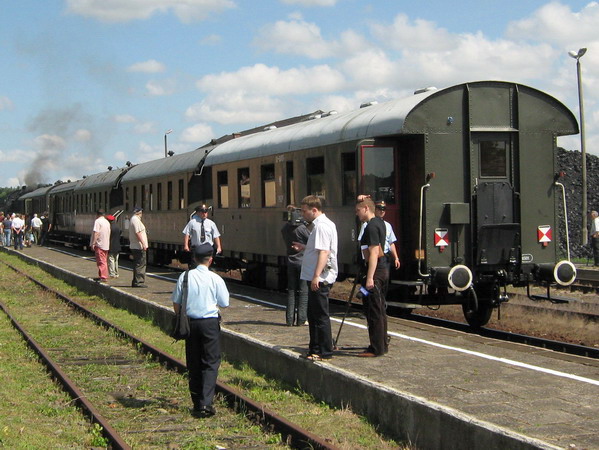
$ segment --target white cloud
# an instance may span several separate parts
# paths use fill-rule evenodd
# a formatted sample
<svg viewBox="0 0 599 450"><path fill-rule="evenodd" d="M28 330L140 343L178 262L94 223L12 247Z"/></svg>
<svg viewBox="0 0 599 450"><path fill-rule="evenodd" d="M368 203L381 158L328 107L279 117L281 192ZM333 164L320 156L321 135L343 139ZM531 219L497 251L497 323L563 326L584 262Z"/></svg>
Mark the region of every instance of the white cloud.
<svg viewBox="0 0 599 450"><path fill-rule="evenodd" d="M174 93L176 89L176 82L171 79L159 81L152 80L146 83L146 88L148 95L153 96L161 96L170 95Z"/></svg>
<svg viewBox="0 0 599 450"><path fill-rule="evenodd" d="M290 21L278 21L273 24L268 24L261 29L254 43L264 50L272 50L278 53L285 54L296 54L313 58L324 58L334 54L334 45L328 43L322 38L319 27L315 23L310 23L300 20L292 20Z"/></svg>
<svg viewBox="0 0 599 450"><path fill-rule="evenodd" d="M75 130L74 139L81 142L86 142L90 141L92 137L92 133L88 130L84 129Z"/></svg>
<svg viewBox="0 0 599 450"><path fill-rule="evenodd" d="M143 123L140 123L136 125L135 125L134 129L135 133L140 134L145 134L154 133L155 131L155 124L152 122L147 122Z"/></svg>
<svg viewBox="0 0 599 450"><path fill-rule="evenodd" d="M165 65L153 59L144 62L140 62L133 64L127 68L128 73L129 72L156 73L164 72L166 70Z"/></svg>
<svg viewBox="0 0 599 450"><path fill-rule="evenodd" d="M233 8L236 4L231 0L67 0L67 12L74 14L94 18L104 22L125 22L133 20L145 20L155 14L173 12L181 22L187 23L206 19L213 13L218 13L226 9Z"/></svg>
<svg viewBox="0 0 599 450"><path fill-rule="evenodd" d="M113 120L118 123L137 123L137 119L133 116L124 114L126 115L117 115L113 116Z"/></svg>
<svg viewBox="0 0 599 450"><path fill-rule="evenodd" d="M5 96L0 96L0 111L5 110L12 110L14 105L10 98L9 98Z"/></svg>
<svg viewBox="0 0 599 450"><path fill-rule="evenodd" d="M217 34L211 34L207 36L200 40L200 44L203 45L214 45L220 43L222 40L222 36Z"/></svg>
<svg viewBox="0 0 599 450"><path fill-rule="evenodd" d="M200 123L190 127L186 128L183 132L180 139L181 141L191 143L207 143L211 139L215 137L212 128L208 125L204 123Z"/></svg>
<svg viewBox="0 0 599 450"><path fill-rule="evenodd" d="M297 5L305 7L320 6L327 6L325 7L334 6L337 2L337 0L280 0L284 3L290 5Z"/></svg>
<svg viewBox="0 0 599 450"><path fill-rule="evenodd" d="M442 28L437 28L435 24L429 21L418 19L411 23L409 18L404 14L398 14L391 25L376 24L371 26L372 32L381 42L397 50L411 50L436 51L451 50L456 44L457 36Z"/></svg>
<svg viewBox="0 0 599 450"><path fill-rule="evenodd" d="M20 184L19 178L13 177L7 179L5 185L8 187L13 187L11 188L19 187L21 183Z"/></svg>
<svg viewBox="0 0 599 450"><path fill-rule="evenodd" d="M15 162L20 162L26 160L30 160L34 156L34 152L26 150L18 149L5 150L7 151L0 150L0 162L6 163Z"/></svg>
<svg viewBox="0 0 599 450"><path fill-rule="evenodd" d="M573 47L584 46L585 43L599 41L599 36L597 31L599 22L599 2L591 2L579 12L573 12L569 6L556 2L552 2L543 6L534 12L531 17L519 21L515 21L508 25L506 36L513 39L524 39L555 43L559 45L566 43Z"/></svg>
<svg viewBox="0 0 599 450"><path fill-rule="evenodd" d="M267 93L271 95L296 95L315 92L329 92L341 88L344 83L344 78L341 73L327 65L320 65L307 68L302 66L286 70L282 70L277 67L271 67L260 63L253 66L243 67L235 72L225 72L215 75L208 75L199 80L195 85L203 92L225 92L238 91L248 93Z"/></svg>
<svg viewBox="0 0 599 450"><path fill-rule="evenodd" d="M198 120L223 124L246 123L264 123L273 121L285 116L284 102L279 99L274 98L268 95L247 95L240 91L234 91L232 92L225 92L210 96L205 100L191 106L187 109L185 114L187 119L192 120Z"/></svg>

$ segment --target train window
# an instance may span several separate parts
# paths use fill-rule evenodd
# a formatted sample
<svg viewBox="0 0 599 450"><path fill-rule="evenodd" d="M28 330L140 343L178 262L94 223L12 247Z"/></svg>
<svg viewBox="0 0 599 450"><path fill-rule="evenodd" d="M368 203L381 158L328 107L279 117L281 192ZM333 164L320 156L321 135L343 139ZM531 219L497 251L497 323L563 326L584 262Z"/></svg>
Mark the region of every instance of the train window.
<svg viewBox="0 0 599 450"><path fill-rule="evenodd" d="M324 157L318 157L314 158L308 158L306 162L307 174L307 187L309 195L314 195L326 198L325 178Z"/></svg>
<svg viewBox="0 0 599 450"><path fill-rule="evenodd" d="M229 207L229 202L228 175L228 171L221 171L217 173L218 195L218 207L225 209Z"/></svg>
<svg viewBox="0 0 599 450"><path fill-rule="evenodd" d="M149 204L148 206L150 211L154 210L153 209L154 203L153 184L149 184Z"/></svg>
<svg viewBox="0 0 599 450"><path fill-rule="evenodd" d="M262 196L262 203L264 207L272 207L276 206L276 193L275 172L275 168L273 163L268 165L263 165L261 168L261 173L263 189Z"/></svg>
<svg viewBox="0 0 599 450"><path fill-rule="evenodd" d="M178 183L179 191L179 209L184 209L185 207L185 199L184 184L184 180L180 179Z"/></svg>
<svg viewBox="0 0 599 450"><path fill-rule="evenodd" d="M156 192L157 198L157 210L162 210L162 183L157 183L157 194Z"/></svg>
<svg viewBox="0 0 599 450"><path fill-rule="evenodd" d="M129 195L129 187L126 187L125 190L125 208L128 212L130 210Z"/></svg>
<svg viewBox="0 0 599 450"><path fill-rule="evenodd" d="M482 140L479 142L480 156L480 177L499 177L503 178L507 177L507 143L503 140Z"/></svg>
<svg viewBox="0 0 599 450"><path fill-rule="evenodd" d="M134 208L140 205L138 204L137 199L137 186L134 186L133 189L133 196L132 200L133 206Z"/></svg>
<svg viewBox="0 0 599 450"><path fill-rule="evenodd" d="M146 187L147 186L143 185L141 187L141 200L140 205L143 210L147 209L146 208Z"/></svg>
<svg viewBox="0 0 599 450"><path fill-rule="evenodd" d="M173 197L173 188L172 181L169 181L167 184L167 209L170 210L172 209Z"/></svg>
<svg viewBox="0 0 599 450"><path fill-rule="evenodd" d="M361 186L363 194L369 194L376 201L382 200L389 204L395 204L395 181L394 158L394 147L384 147L362 146L362 174Z"/></svg>
<svg viewBox="0 0 599 450"><path fill-rule="evenodd" d="M105 191L104 194L104 201L105 209L108 210L110 206L108 202L108 191Z"/></svg>
<svg viewBox="0 0 599 450"><path fill-rule="evenodd" d="M239 208L250 208L251 204L250 175L249 168L238 169L239 191Z"/></svg>
<svg viewBox="0 0 599 450"><path fill-rule="evenodd" d="M287 186L287 205L295 205L295 186L294 179L293 162L289 160L286 164Z"/></svg>
<svg viewBox="0 0 599 450"><path fill-rule="evenodd" d="M343 181L343 205L353 205L357 196L356 189L356 172L355 153L343 153L342 155Z"/></svg>

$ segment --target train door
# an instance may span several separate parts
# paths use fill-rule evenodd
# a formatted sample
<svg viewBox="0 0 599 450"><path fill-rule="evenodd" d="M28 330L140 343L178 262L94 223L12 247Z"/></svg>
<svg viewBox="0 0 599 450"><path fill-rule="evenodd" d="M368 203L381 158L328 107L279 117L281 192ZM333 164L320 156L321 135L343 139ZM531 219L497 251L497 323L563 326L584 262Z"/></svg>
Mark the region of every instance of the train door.
<svg viewBox="0 0 599 450"><path fill-rule="evenodd" d="M507 265L516 263L520 258L520 230L514 169L514 146L512 136L507 133L482 133L473 136L472 142L473 170L475 170L475 183L473 203L475 205L474 218L476 243L474 259L479 271L494 270Z"/></svg>

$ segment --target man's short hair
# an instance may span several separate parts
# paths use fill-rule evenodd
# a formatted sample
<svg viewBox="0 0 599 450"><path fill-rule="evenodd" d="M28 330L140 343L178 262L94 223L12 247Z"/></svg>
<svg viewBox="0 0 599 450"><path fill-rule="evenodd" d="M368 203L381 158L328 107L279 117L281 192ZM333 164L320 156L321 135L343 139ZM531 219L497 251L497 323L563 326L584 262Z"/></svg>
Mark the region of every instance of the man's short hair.
<svg viewBox="0 0 599 450"><path fill-rule="evenodd" d="M313 195L309 195L309 196L304 197L301 202L302 205L306 205L310 208L315 208L320 211L322 211L323 202L321 197Z"/></svg>
<svg viewBox="0 0 599 450"><path fill-rule="evenodd" d="M368 211L374 212L375 208L375 205L372 199L368 197L365 197L360 200L356 202L356 205L365 206L370 210Z"/></svg>
<svg viewBox="0 0 599 450"><path fill-rule="evenodd" d="M96 212L98 216L104 216L105 214L105 210L100 208Z"/></svg>

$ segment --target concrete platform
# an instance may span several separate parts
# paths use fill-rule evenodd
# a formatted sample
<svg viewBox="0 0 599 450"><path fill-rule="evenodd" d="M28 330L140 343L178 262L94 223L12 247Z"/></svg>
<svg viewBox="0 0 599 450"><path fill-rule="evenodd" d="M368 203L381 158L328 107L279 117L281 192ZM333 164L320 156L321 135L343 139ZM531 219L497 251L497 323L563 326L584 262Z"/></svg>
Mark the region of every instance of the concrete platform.
<svg viewBox="0 0 599 450"><path fill-rule="evenodd" d="M338 406L350 405L355 411L366 416L388 435L411 442L419 448L503 449L508 448L599 448L599 361L485 338L475 335L437 328L404 320L394 320L388 324L392 338L389 354L379 358L360 358L356 356L369 344L365 322L360 313L352 313L344 325L339 342L340 349L330 362L310 362L300 357L307 351L308 327L286 327L282 304L285 296L230 284L231 306L223 312L223 349L228 359L248 361L256 369L295 384L322 400ZM44 248L35 247L18 253L44 262L47 269L88 291L99 294L140 314L153 317L165 326L170 323L172 279L176 275L162 272L148 278L149 289L130 288L131 272L121 268L121 277L104 285L89 281L98 274L90 254L84 259ZM335 338L343 312L340 307L333 315L333 334Z"/></svg>

